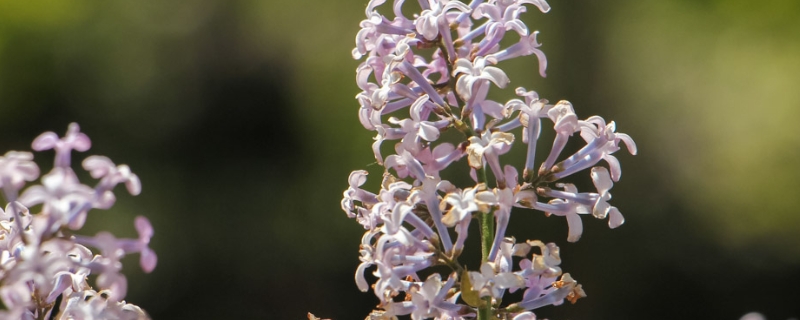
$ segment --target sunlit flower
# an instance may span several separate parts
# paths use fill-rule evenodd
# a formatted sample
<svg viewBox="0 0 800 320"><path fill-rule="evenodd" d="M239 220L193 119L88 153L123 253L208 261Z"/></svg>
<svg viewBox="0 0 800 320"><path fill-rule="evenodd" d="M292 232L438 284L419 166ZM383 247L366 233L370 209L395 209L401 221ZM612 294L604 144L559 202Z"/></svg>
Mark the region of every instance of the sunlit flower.
<svg viewBox="0 0 800 320"><path fill-rule="evenodd" d="M39 151L55 149L55 158L53 170L41 177L41 184L28 187L17 200L17 195L27 181L34 181L39 175L39 169L33 161L33 153L10 151L0 158L0 184L8 202L0 213L0 277L3 281L0 287L0 299L8 310L0 311L0 319L147 319L147 315L139 308L123 301L127 291L127 278L120 272L122 267L121 259L125 254L139 253L141 266L145 272L151 272L157 264L157 257L149 245L154 232L151 223L141 215L135 219L135 227L139 234L138 239L118 239L108 232L102 231L92 238L75 233L82 227L88 213L93 208L110 208L115 200L112 190L116 184L124 183L131 194L140 194L141 186L138 177L125 165L115 166L108 157L90 156L83 163L93 178L101 179L95 188L82 184L71 167L71 150L86 151L91 145L89 138L79 131L79 126L74 123L69 126L66 136L60 139L53 131L42 134L32 144L33 149ZM97 292L90 286L90 275L97 275L91 282L102 291ZM99 249L99 253L93 253L85 245ZM37 204L43 204L38 212L31 211Z"/></svg>
<svg viewBox="0 0 800 320"><path fill-rule="evenodd" d="M367 172L361 169L352 172L341 202L342 210L366 229L360 245L355 281L360 291L372 290L380 303L369 319L390 320L402 315L417 319L455 320L470 319L488 320L493 315L516 320L536 320L535 309L585 297L584 289L567 273L562 274L559 249L555 244L532 241L517 243L507 232L513 210L534 210L566 218L569 242L577 241L583 233L581 214L608 220L612 229L625 222L618 209L609 204L611 188L620 175L619 163L613 155L622 141L634 155L637 149L628 135L615 132L615 125L596 116L580 121L571 103L562 100L553 105L533 91L516 88L517 98L501 104L489 91L494 87L504 88L511 82L499 62L533 54L539 59L539 72L543 77L548 63L537 39L538 31L530 32L521 16L531 5L546 13L551 9L546 0L472 0L468 5L458 0L418 0L420 12L410 14L405 0L392 1L393 18L385 16L379 8L387 0L370 0L352 54L357 59L367 56L356 70L358 118L364 128L373 132L372 153L385 174L379 192L373 193L364 189ZM528 146L521 180L515 167L501 164L500 157L512 149L518 127L522 127L522 142ZM470 237L480 237L481 259L479 270L469 269L460 260ZM590 175L598 192L578 192L576 186L559 180L593 166ZM536 152L541 142L544 117L552 121L555 139L545 160L539 165ZM565 160L561 154L574 134L578 132L587 144ZM506 291L524 290L521 301L508 303L501 300ZM506 32L516 33L520 40L504 48ZM371 284L363 274L371 267L376 280ZM471 221L478 221L479 232L470 231ZM595 165L605 159L609 169ZM393 141L393 152L383 147ZM147 245L142 236L136 245ZM532 248L539 251L527 258Z"/></svg>

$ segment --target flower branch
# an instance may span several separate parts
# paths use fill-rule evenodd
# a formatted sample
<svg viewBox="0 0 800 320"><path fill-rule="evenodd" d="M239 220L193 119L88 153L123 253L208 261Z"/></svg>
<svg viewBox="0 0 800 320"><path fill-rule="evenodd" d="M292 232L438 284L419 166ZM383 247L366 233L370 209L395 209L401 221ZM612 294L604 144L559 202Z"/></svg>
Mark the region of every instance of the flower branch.
<svg viewBox="0 0 800 320"><path fill-rule="evenodd" d="M359 117L364 128L376 132L373 154L384 169L380 190L373 192L360 188L366 182L367 172L359 169L350 174L350 186L344 193L342 208L348 217L356 219L366 230L360 248L361 262L356 272L356 283L363 292L369 287L362 274L373 267L377 281L371 286L380 303L372 318L387 319L408 315L413 319L493 319L500 316L514 320L535 319L533 310L548 305L557 305L586 296L582 288L569 274L561 272L559 250L555 244L530 241L518 243L506 233L513 208L532 209L550 216L565 216L569 230L566 240L576 242L583 232L581 214L606 219L612 229L625 222L617 208L609 205L611 187L622 176L618 159L613 155L623 142L631 154L636 154L636 146L627 134L616 132L616 124L595 116L580 121L569 102L550 103L535 92L516 88L517 97L503 103L487 98L492 86L504 88L511 82L497 62L535 54L539 63L539 74L544 76L547 62L537 38L538 30L531 33L519 17L531 4L544 13L551 9L544 0L473 0L469 5L455 0L419 0L422 11L411 19L402 14L403 0L394 1L394 18L385 17L374 10L386 1L372 0L367 6L367 19L362 21L353 55L357 60L366 57L357 70ZM470 271L458 260L464 250L473 218L479 222L481 259L478 269ZM443 173L446 168L465 157L470 171L457 173L471 177L475 185L455 186ZM536 167L536 154L545 120L551 121L556 135L546 159ZM527 146L521 181L516 168L503 164L501 157L521 142ZM564 179L588 169L597 192L582 192ZM586 145L570 156L561 154L576 132ZM446 265L454 272L448 275L435 273L422 280L419 273L435 265ZM440 132L451 127L464 134L459 141L445 142ZM521 301L502 306L504 293L525 290ZM501 40L508 33L518 33L520 41L503 49ZM396 141L393 153L384 158L379 147L388 141ZM416 51L433 48L431 57L424 57ZM522 126L521 140L512 131ZM399 117L400 110L407 110L408 118ZM492 171L493 182L488 181L487 169ZM429 80L435 74L440 75L437 82ZM602 159L609 168L598 165ZM528 254L535 247L540 253Z"/></svg>

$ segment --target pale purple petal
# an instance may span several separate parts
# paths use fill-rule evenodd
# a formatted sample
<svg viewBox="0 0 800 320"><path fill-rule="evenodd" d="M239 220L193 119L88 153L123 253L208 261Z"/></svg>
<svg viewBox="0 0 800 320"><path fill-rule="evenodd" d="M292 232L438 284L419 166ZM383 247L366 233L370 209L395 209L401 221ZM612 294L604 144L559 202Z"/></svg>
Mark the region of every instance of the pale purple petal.
<svg viewBox="0 0 800 320"><path fill-rule="evenodd" d="M490 80L494 83L501 88L505 88L510 81L506 74L501 69L494 67L485 67L482 72L485 78L486 79Z"/></svg>
<svg viewBox="0 0 800 320"><path fill-rule="evenodd" d="M535 314L531 312L524 312L517 315L512 318L512 320L535 320L537 319Z"/></svg>
<svg viewBox="0 0 800 320"><path fill-rule="evenodd" d="M575 242L579 240L582 234L583 228L581 220L579 215L574 213L568 213L566 217L569 229L567 242Z"/></svg>
<svg viewBox="0 0 800 320"><path fill-rule="evenodd" d="M590 174L593 182L598 192L598 193L602 194L606 193L613 187L613 183L609 174L609 172L605 167L601 167L597 166L592 168Z"/></svg>
<svg viewBox="0 0 800 320"><path fill-rule="evenodd" d="M36 151L41 151L48 150L54 148L56 144L59 140L59 138L57 134L53 132L45 132L40 135L33 141L32 145L32 149Z"/></svg>
<svg viewBox="0 0 800 320"><path fill-rule="evenodd" d="M115 166L114 163L108 158L104 156L89 156L84 160L82 164L84 169L90 172L91 176L96 179L103 177L116 167Z"/></svg>
<svg viewBox="0 0 800 320"><path fill-rule="evenodd" d="M635 143L632 138L628 135L623 133L616 133L615 135L617 139L618 139L624 142L630 154L635 155L637 154L637 148Z"/></svg>
<svg viewBox="0 0 800 320"><path fill-rule="evenodd" d="M348 180L351 187L356 188L366 183L367 179L368 172L364 170L355 170L351 172L351 173Z"/></svg>
<svg viewBox="0 0 800 320"><path fill-rule="evenodd" d="M149 273L153 271L156 266L157 262L157 256L153 250L148 247L144 247L140 253L140 265L145 273Z"/></svg>
<svg viewBox="0 0 800 320"><path fill-rule="evenodd" d="M624 218L620 212L616 207L611 207L609 211L608 210L609 222L609 227L613 229L618 227L624 223Z"/></svg>
<svg viewBox="0 0 800 320"><path fill-rule="evenodd" d="M432 125L428 122L421 122L420 124L420 128L419 133L420 137L428 141L433 141L437 140L440 134L440 132L438 128Z"/></svg>
<svg viewBox="0 0 800 320"><path fill-rule="evenodd" d="M129 174L127 181L126 179L125 184L126 188L130 194L135 196L140 194L141 192L141 183L137 175L132 173Z"/></svg>
<svg viewBox="0 0 800 320"><path fill-rule="evenodd" d="M146 239L145 243L148 243L150 238L152 238L153 234L153 229L151 224L147 218L143 216L137 216L135 219L135 228L139 235L139 239L142 240Z"/></svg>
<svg viewBox="0 0 800 320"><path fill-rule="evenodd" d="M604 156L603 157L603 158L609 165L610 170L611 174L611 179L616 182L620 179L621 175L621 166L618 160L615 156L609 154Z"/></svg>

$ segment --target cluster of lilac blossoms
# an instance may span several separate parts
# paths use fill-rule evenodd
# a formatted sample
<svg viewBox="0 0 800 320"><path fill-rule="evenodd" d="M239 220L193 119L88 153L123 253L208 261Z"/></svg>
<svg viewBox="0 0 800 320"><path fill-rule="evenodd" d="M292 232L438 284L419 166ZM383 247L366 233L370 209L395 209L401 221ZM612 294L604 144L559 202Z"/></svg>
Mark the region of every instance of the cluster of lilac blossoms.
<svg viewBox="0 0 800 320"><path fill-rule="evenodd" d="M102 319L148 319L146 313L138 307L124 301L127 289L127 279L121 272L121 260L126 254L139 253L141 266L145 272L151 272L156 267L157 257L148 245L153 234L150 222L143 216L136 217L134 224L139 236L135 239L118 239L108 232L100 232L93 236L80 235L74 232L82 228L91 209L109 209L115 202L114 187L122 183L130 194L137 195L142 191L139 179L127 165L116 165L105 156L88 156L82 164L92 177L99 180L94 187L82 184L71 166L71 154L73 150L83 152L90 148L91 142L85 134L81 133L77 124L71 123L64 138L52 132L43 133L32 142L32 149L36 151L55 150L54 169L41 177L39 184L25 188L26 183L39 179L39 168L33 161L33 154L29 152L10 151L0 158L0 186L7 204L0 211L0 298L5 309L0 311L0 319L70 319L79 320ZM89 284L89 275L95 275L94 287Z"/></svg>
<svg viewBox="0 0 800 320"><path fill-rule="evenodd" d="M568 227L567 241L576 242L582 234L581 214L607 220L612 229L625 222L619 210L608 203L613 183L621 178L620 164L614 155L623 142L630 154L636 154L636 145L628 135L615 132L615 124L596 115L580 120L568 100L550 104L535 92L517 87L516 98L503 102L488 99L490 87L506 88L510 81L500 66L504 60L531 55L538 57L540 75L545 76L546 60L536 36L520 19L521 14L532 8L546 13L551 7L543 0L474 0L468 4L453 0L418 0L421 12L408 17L403 11L405 0L394 0L391 18L376 11L386 0L371 0L366 9L366 19L361 22L352 57L364 60L357 69L356 81L361 91L356 97L360 105L358 116L363 127L376 133L372 148L377 162L385 168L378 192L362 189L368 176L365 170L352 171L341 208L367 230L360 246L360 261L355 278L360 291L372 290L381 302L368 319L391 319L409 314L412 319L535 319L534 309L584 297L584 290L568 273L561 273L559 249L555 244L533 240L518 242L506 232L513 207L537 210L548 216L565 217ZM469 270L459 261L472 221L479 223L482 261L469 263ZM442 177L443 170L466 157L474 184L458 186ZM515 167L501 164L501 156L511 149L520 133L528 154L520 177ZM536 166L535 158L541 130L551 122L556 135L545 161ZM562 179L588 170L596 190L582 192ZM568 140L581 140L586 144L572 155L562 155ZM454 144L440 141L442 131L457 130L462 138ZM511 303L503 300L504 294L522 290L522 300ZM386 156L381 145L394 140L394 152ZM371 286L364 275L369 268L377 279ZM514 39L513 45L501 46L503 39ZM450 274L439 271L450 268Z"/></svg>

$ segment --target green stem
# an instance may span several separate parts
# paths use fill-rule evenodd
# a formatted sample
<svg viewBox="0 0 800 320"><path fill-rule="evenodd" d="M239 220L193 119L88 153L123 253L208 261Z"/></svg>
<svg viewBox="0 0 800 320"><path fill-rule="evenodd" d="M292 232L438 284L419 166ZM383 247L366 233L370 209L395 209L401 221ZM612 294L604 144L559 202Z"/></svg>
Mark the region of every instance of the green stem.
<svg viewBox="0 0 800 320"><path fill-rule="evenodd" d="M478 320L492 320L491 297L486 297L484 298L483 299L484 303L478 310Z"/></svg>
<svg viewBox="0 0 800 320"><path fill-rule="evenodd" d="M481 265L487 262L494 238L494 222L493 211L479 214L481 235L482 254ZM492 298L490 297L483 298L484 302L479 308L478 313L478 320L492 320ZM486 172L485 168L481 168L477 173L478 181L480 183L487 181Z"/></svg>
<svg viewBox="0 0 800 320"><path fill-rule="evenodd" d="M488 257L493 244L494 236L494 219L493 212L486 213L482 213L480 225L481 231L482 257L481 264L488 262Z"/></svg>

